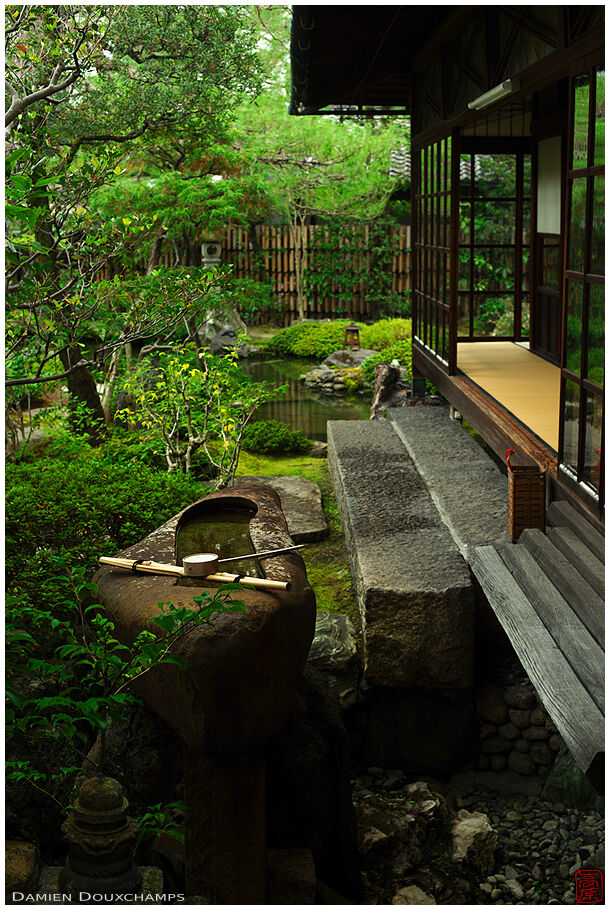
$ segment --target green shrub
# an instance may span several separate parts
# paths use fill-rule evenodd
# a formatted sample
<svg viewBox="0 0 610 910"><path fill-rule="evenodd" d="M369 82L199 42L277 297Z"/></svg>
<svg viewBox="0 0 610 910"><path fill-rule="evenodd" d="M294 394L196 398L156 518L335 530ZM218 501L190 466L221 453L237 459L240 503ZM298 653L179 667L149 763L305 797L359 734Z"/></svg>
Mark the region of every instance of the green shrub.
<svg viewBox="0 0 610 910"><path fill-rule="evenodd" d="M313 322L300 322L279 330L269 341L267 345L267 350L273 353L288 356L295 354L294 347L299 339L318 329L319 323Z"/></svg>
<svg viewBox="0 0 610 910"><path fill-rule="evenodd" d="M385 348L377 354L366 359L362 367L362 374L364 381L370 382L374 380L375 369L378 364L382 362L390 362L395 358L406 371L406 379L412 379L412 348L411 339L404 339L395 343L390 346Z"/></svg>
<svg viewBox="0 0 610 910"><path fill-rule="evenodd" d="M313 330L299 338L294 345L294 352L297 356L306 357L314 357L318 359L323 359L344 346L345 328L352 323L348 320L335 320L331 322L319 324ZM356 323L362 332L364 326L360 323Z"/></svg>
<svg viewBox="0 0 610 910"><path fill-rule="evenodd" d="M253 423L246 427L242 440L242 447L248 451L266 455L287 454L305 454L311 449L312 441L308 439L302 431L291 430L286 424L275 420L262 420Z"/></svg>
<svg viewBox="0 0 610 910"><path fill-rule="evenodd" d="M328 322L302 322L283 329L276 333L267 345L267 350L280 355L289 356L309 357L323 359L343 347L346 326L352 323L348 320L335 320ZM380 320L368 326L361 323L356 323L360 329L360 342L362 347L380 351L397 342L411 338L411 319L390 318Z"/></svg>
<svg viewBox="0 0 610 910"><path fill-rule="evenodd" d="M411 338L411 320L400 318L390 318L380 320L363 328L360 333L361 346L364 348L380 351L396 342Z"/></svg>
<svg viewBox="0 0 610 910"><path fill-rule="evenodd" d="M76 456L68 450L65 457L41 457L33 461L6 465L6 577L7 593L20 598L24 605L35 603L55 609L65 600L67 593L59 582L53 580L52 562L58 555L76 566L85 566L92 575L100 555L111 555L133 544L191 502L204 496L208 489L187 475L162 471L133 459L127 462L115 461L103 446L95 450L81 448Z"/></svg>

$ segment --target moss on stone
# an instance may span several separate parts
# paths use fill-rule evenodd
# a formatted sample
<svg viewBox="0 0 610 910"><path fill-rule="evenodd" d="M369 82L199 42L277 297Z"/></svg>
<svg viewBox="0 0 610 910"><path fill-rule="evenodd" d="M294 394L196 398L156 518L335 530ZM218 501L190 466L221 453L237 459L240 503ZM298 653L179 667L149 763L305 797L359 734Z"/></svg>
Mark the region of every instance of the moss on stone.
<svg viewBox="0 0 610 910"><path fill-rule="evenodd" d="M238 475L287 476L300 476L317 483L321 491L324 512L329 529L328 537L316 542L308 543L301 553L307 568L308 579L316 595L317 609L325 612L347 614L356 627L360 627L359 613L352 585L348 558L341 521L331 483L326 460L307 456L264 456L241 452Z"/></svg>

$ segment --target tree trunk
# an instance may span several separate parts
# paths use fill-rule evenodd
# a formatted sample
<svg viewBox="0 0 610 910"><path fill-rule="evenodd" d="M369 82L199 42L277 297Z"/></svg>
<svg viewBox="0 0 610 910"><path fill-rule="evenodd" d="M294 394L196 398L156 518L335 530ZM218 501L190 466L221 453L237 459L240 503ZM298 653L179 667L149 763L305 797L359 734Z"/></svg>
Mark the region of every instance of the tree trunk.
<svg viewBox="0 0 610 910"><path fill-rule="evenodd" d="M88 368L83 366L78 368L67 377L66 381L70 397L69 401L70 421L73 427L78 429L86 434L91 445L99 445L106 436L105 417L104 412L94 378ZM81 351L77 347L62 351L60 355L61 362L66 370L81 359ZM86 407L86 413L77 421L75 411L75 407L78 402Z"/></svg>
<svg viewBox="0 0 610 910"><path fill-rule="evenodd" d="M297 230L297 225L294 219L290 225L290 232L293 242L295 258L295 278L297 294L297 302L298 318L302 321L305 317L305 306L303 284L303 237L304 229L301 222L301 234L300 239Z"/></svg>
<svg viewBox="0 0 610 910"><path fill-rule="evenodd" d="M166 234L165 230L160 230L155 239L152 245L146 271L146 275L150 275L159 264L161 256L164 241Z"/></svg>

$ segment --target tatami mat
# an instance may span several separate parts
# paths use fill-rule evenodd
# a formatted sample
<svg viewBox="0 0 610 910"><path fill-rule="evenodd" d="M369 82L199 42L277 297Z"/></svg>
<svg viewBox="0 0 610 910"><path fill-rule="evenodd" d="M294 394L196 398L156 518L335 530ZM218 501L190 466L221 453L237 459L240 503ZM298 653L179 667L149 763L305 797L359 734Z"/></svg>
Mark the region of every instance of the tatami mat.
<svg viewBox="0 0 610 910"><path fill-rule="evenodd" d="M474 342L458 344L458 368L514 415L554 450L558 449L560 377L560 369L521 346L511 342Z"/></svg>

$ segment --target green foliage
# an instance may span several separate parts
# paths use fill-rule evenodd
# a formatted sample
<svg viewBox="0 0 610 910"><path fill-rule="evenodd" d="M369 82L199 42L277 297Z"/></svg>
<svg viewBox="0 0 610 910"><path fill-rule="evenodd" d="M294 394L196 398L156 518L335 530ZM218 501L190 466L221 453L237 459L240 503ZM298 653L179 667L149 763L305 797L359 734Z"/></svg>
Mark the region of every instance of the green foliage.
<svg viewBox="0 0 610 910"><path fill-rule="evenodd" d="M26 610L31 625L39 634L60 639L51 657L41 654L35 637L23 631L24 611L11 601L7 616L7 671L9 708L6 713L8 735L27 743L62 741L78 756L84 757L94 734L101 733L98 771L104 771L105 733L110 723L120 721L125 707L137 699L126 690L131 684L162 664L184 665L174 651L180 641L202 625L210 625L219 614L231 611L245 611L245 605L232 596L239 586L229 585L193 598L193 605L159 604L159 612L128 646L116 639L114 624L106 615L102 605L87 603L96 593L95 585L87 581L87 570L81 566L73 566L64 558L54 557L53 572L67 582L70 592L63 606L68 618L62 619L53 611L34 606ZM56 800L56 775L52 770L50 776L32 767L28 760L17 759L9 769L15 780L26 779ZM29 696L19 681L25 676L51 681L50 694Z"/></svg>
<svg viewBox="0 0 610 910"><path fill-rule="evenodd" d="M360 295L366 300L368 305L379 314L397 313L410 316L410 297L392 292L392 265L398 250L397 236L393 230L395 223L385 216L381 216L368 223L336 216L324 218L324 236L319 232L314 243L309 245L307 261L304 271L304 291L310 297L316 296L320 300L331 296L347 302Z"/></svg>
<svg viewBox="0 0 610 910"><path fill-rule="evenodd" d="M306 454L311 448L312 443L302 431L291 430L285 423L275 420L265 420L252 423L245 430L242 442L243 448L247 451L268 455L291 454Z"/></svg>
<svg viewBox="0 0 610 910"><path fill-rule="evenodd" d="M273 295L273 289L271 283L244 278L236 278L231 281L227 288L225 299L230 306L235 307L244 321L248 324L254 321L258 317L263 317L266 321L279 319L285 311L286 303L280 303Z"/></svg>
<svg viewBox="0 0 610 910"><path fill-rule="evenodd" d="M163 237L175 225L163 225L154 205L130 206L124 181L126 172L140 174L151 157L175 174L181 160L205 157L209 148L225 138L232 107L259 90L256 36L250 16L238 7L190 6L6 6L6 64L11 102L6 121L10 128L7 163L7 309L8 359L23 355L27 366L8 380L15 386L66 379L70 395L86 404L99 424L104 412L95 386L108 362L112 382L114 353L135 339L165 337L187 316L183 296L158 289L151 297L149 280L139 290L98 287L97 280L109 261L116 264ZM102 213L93 196L96 191L117 184L124 202L117 212ZM209 185L214 161L210 157L204 175ZM208 213L210 191L200 201L200 208ZM222 202L222 219L227 217L227 206ZM176 213L176 200L167 210Z"/></svg>
<svg viewBox="0 0 610 910"><path fill-rule="evenodd" d="M181 824L177 818L176 813L183 814L186 810L185 804L179 801L163 805L159 803L149 807L147 812L137 818L139 841L147 841L164 834L183 844L185 839Z"/></svg>
<svg viewBox="0 0 610 910"><path fill-rule="evenodd" d="M378 321L370 325L364 327L360 334L362 347L379 351L398 341L411 339L411 320L402 318L391 318Z"/></svg>
<svg viewBox="0 0 610 910"><path fill-rule="evenodd" d="M161 352L154 361L143 361L125 380L124 387L133 397L136 415L148 439L165 455L168 471L191 471L194 453L202 449L207 460L216 470L216 488L223 487L232 482L238 464L244 430L258 406L283 390L255 382L239 368L235 351L220 357L199 351L196 357L175 349L169 352ZM128 409L121 416L133 416Z"/></svg>
<svg viewBox="0 0 610 910"><path fill-rule="evenodd" d="M370 382L374 380L375 369L380 362L390 362L395 359L406 369L406 378L410 379L412 375L412 347L411 340L403 339L385 348L377 354L368 358L362 366L362 376L365 381Z"/></svg>
<svg viewBox="0 0 610 910"><path fill-rule="evenodd" d="M279 330L267 343L266 349L273 353L285 356L290 356L295 354L295 347L301 339L305 339L311 334L315 332L320 324L312 321L306 322L297 322L290 326Z"/></svg>
<svg viewBox="0 0 610 910"><path fill-rule="evenodd" d="M65 438L47 455L33 461L6 465L6 592L16 598L21 609L37 604L59 612L62 604L69 600L71 590L65 577L54 572L54 560L58 557L91 573L96 569L99 555L112 554L136 542L190 502L205 495L206 489L183 473L167 474L138 461L136 456L126 461L115 442L94 450L78 439L71 446Z"/></svg>
<svg viewBox="0 0 610 910"><path fill-rule="evenodd" d="M321 360L343 347L346 326L352 324L347 320L335 320L331 322L306 322L298 323L278 331L268 343L267 350L285 356L314 357ZM395 318L381 320L369 326L357 323L360 329L360 341L363 348L381 351L396 342L405 341L410 349L411 329L411 320ZM401 351L407 350L404 345Z"/></svg>

